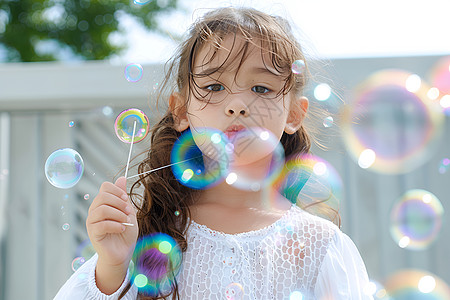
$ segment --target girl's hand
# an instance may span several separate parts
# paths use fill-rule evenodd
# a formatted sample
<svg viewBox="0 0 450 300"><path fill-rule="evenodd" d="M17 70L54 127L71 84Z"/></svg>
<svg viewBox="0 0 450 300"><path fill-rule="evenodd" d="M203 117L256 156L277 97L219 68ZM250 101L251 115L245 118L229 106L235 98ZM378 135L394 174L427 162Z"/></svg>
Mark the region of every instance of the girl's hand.
<svg viewBox="0 0 450 300"><path fill-rule="evenodd" d="M89 209L89 213L86 222L87 231L92 244L98 254L98 259L96 271L96 277L97 285L102 292L107 293L112 293L119 288L125 277L129 263L131 259L138 236L138 230L136 217L136 213L126 192L126 179L120 176L114 184L110 182L104 182L101 187L98 194L93 201ZM135 226L126 226L121 223L130 223Z"/></svg>

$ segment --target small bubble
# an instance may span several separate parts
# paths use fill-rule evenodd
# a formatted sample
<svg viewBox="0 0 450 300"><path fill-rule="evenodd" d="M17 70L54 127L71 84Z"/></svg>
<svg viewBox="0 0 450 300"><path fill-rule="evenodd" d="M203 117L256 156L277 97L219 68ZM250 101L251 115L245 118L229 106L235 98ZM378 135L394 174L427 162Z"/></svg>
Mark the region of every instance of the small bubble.
<svg viewBox="0 0 450 300"><path fill-rule="evenodd" d="M174 215L175 213L175 216L179 216L180 214L180 212L179 211L175 211Z"/></svg>
<svg viewBox="0 0 450 300"><path fill-rule="evenodd" d="M333 125L334 120L333 117L329 116L325 118L324 118L323 122L323 126L327 128L332 127Z"/></svg>
<svg viewBox="0 0 450 300"><path fill-rule="evenodd" d="M70 121L69 123L69 127L73 127L75 125L74 121Z"/></svg>
<svg viewBox="0 0 450 300"><path fill-rule="evenodd" d="M90 195L89 194L85 194L84 196L84 200L89 200Z"/></svg>
<svg viewBox="0 0 450 300"><path fill-rule="evenodd" d="M303 73L305 68L305 64L303 60L297 60L291 65L292 71L295 74L299 74Z"/></svg>
<svg viewBox="0 0 450 300"><path fill-rule="evenodd" d="M143 67L139 64L133 63L131 63L127 65L125 69L125 76L127 81L132 82L136 82L140 80L142 80L141 79L143 75Z"/></svg>
<svg viewBox="0 0 450 300"><path fill-rule="evenodd" d="M64 223L62 226L62 228L65 232L66 231L70 229L70 225L68 223Z"/></svg>

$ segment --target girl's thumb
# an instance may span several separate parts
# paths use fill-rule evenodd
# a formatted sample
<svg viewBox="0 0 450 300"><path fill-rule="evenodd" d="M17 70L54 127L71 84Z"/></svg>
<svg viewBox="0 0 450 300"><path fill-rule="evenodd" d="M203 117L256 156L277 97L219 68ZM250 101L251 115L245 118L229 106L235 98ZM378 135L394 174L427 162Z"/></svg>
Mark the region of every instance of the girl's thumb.
<svg viewBox="0 0 450 300"><path fill-rule="evenodd" d="M115 185L122 189L122 190L126 192L127 191L126 188L126 178L122 176L123 177L120 177L116 180Z"/></svg>

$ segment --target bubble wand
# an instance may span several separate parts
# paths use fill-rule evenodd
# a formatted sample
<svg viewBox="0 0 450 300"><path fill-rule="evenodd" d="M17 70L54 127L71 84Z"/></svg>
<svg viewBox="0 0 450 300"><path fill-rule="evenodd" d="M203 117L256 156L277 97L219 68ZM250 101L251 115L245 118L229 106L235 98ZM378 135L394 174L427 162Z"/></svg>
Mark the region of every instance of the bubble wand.
<svg viewBox="0 0 450 300"><path fill-rule="evenodd" d="M136 125L136 119L134 122L132 138L129 153L126 167L125 174L125 178L127 178L129 166L132 150L133 145L134 141ZM128 223L124 222L123 225L128 226L134 226L134 224L130 223Z"/></svg>

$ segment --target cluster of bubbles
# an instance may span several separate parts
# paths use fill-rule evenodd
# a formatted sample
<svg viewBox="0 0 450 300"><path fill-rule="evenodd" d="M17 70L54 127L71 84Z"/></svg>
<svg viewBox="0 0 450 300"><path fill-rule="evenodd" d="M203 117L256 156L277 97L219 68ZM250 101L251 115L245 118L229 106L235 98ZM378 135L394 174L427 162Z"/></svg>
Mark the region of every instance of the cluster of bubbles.
<svg viewBox="0 0 450 300"><path fill-rule="evenodd" d="M415 189L407 192L400 198L391 211L391 222L390 229L392 237L397 244L402 248L406 248L412 250L422 250L429 246L436 238L442 226L442 218L444 210L442 204L436 196L425 190L419 189Z"/></svg>
<svg viewBox="0 0 450 300"><path fill-rule="evenodd" d="M84 171L84 163L82 158L80 154L76 151L70 148L65 148L54 151L47 159L45 165L45 173L46 177L50 184L58 188L66 189L70 188L74 186L78 183L82 176Z"/></svg>
<svg viewBox="0 0 450 300"><path fill-rule="evenodd" d="M388 299L403 300L418 299L437 300L450 299L450 288L441 278L431 273L425 271L413 269L405 269L397 272L388 277L385 284L385 289L390 298L385 298Z"/></svg>
<svg viewBox="0 0 450 300"><path fill-rule="evenodd" d="M132 259L134 267L131 273L131 283L137 287L141 293L152 296L164 294L169 294L172 290L175 278L179 272L181 267L182 255L181 250L173 238L166 234L160 233L155 233L138 239Z"/></svg>
<svg viewBox="0 0 450 300"><path fill-rule="evenodd" d="M146 137L148 133L149 120L145 113L140 110L135 108L131 108L123 111L117 116L115 122L114 126L116 135L122 142L126 143L130 143L133 141L135 143L142 141ZM134 131L134 136L132 135Z"/></svg>
<svg viewBox="0 0 450 300"><path fill-rule="evenodd" d="M373 74L360 84L355 91L354 101L343 109L343 117L342 128L344 132L344 141L350 154L360 166L377 172L393 174L404 173L411 171L425 162L436 147L442 131L443 115L436 102L431 101L427 95L430 88L417 75L400 70L383 70Z"/></svg>

